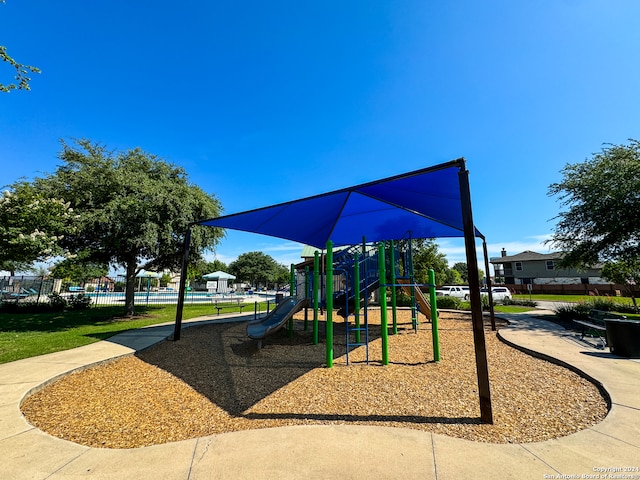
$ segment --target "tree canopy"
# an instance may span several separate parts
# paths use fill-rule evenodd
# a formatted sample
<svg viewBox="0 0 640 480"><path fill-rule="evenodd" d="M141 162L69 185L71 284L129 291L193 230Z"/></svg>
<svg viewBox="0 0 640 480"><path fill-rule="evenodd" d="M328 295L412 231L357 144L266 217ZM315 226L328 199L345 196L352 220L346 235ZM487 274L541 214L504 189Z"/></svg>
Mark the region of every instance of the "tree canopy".
<svg viewBox="0 0 640 480"><path fill-rule="evenodd" d="M255 286L259 283L266 285L270 282L275 283L282 281L287 276L282 274L289 271L284 266L280 265L270 256L258 251L254 251L241 254L237 259L229 264L229 273L235 275L237 281L243 281Z"/></svg>
<svg viewBox="0 0 640 480"><path fill-rule="evenodd" d="M191 264L188 269L188 274L189 278L196 279L200 279L204 275L218 271L227 271L228 269L227 265L223 262L217 259L211 261L207 261L203 258L197 259L191 262Z"/></svg>
<svg viewBox="0 0 640 480"><path fill-rule="evenodd" d="M449 268L446 255L438 250L438 245L434 239L416 239L413 246L414 250L413 258L414 274L417 283L428 283L428 270L433 268L435 275L437 285L450 284L460 284L462 279L458 271Z"/></svg>
<svg viewBox="0 0 640 480"><path fill-rule="evenodd" d="M185 171L137 148L121 152L108 151L104 146L85 140L78 140L73 146L63 142L60 158L64 163L51 175L35 180L38 190L54 198L62 198L71 204L75 214L76 231L61 240L62 245L71 251L87 251L90 255L84 260L100 264L105 263L122 267L126 270L126 286L125 305L127 314L134 314L135 275L141 270L156 271L168 268L176 271L180 268L185 232L191 223L201 219L218 216L221 210L220 201L189 182ZM218 229L194 227L191 236L191 259L198 260L205 251L214 247L223 233Z"/></svg>
<svg viewBox="0 0 640 480"><path fill-rule="evenodd" d="M40 70L36 67L22 64L13 59L8 53L6 46L0 45L0 60L3 62L8 64L14 71L14 82L6 84L0 81L0 92L9 92L12 90L30 90L30 83L31 78L28 76L32 73L40 73ZM0 0L0 3L5 3L5 0Z"/></svg>
<svg viewBox="0 0 640 480"><path fill-rule="evenodd" d="M637 306L634 289L631 287L640 284L640 259L633 261L623 261L609 262L604 265L602 269L602 277L606 280L615 283L624 285L629 295L631 296L633 304Z"/></svg>
<svg viewBox="0 0 640 480"><path fill-rule="evenodd" d="M567 266L588 266L605 261L635 261L640 255L640 215L636 212L640 212L640 142L631 139L629 145L608 145L583 163L568 164L562 169L563 178L560 182L551 184L547 193L558 196L561 205L567 209L559 214L555 231L549 242L566 253L562 263Z"/></svg>
<svg viewBox="0 0 640 480"><path fill-rule="evenodd" d="M468 267L466 262L456 262L450 269L457 271L460 275L461 279L463 283L469 283L469 276ZM484 278L484 270L478 268L478 275L481 282Z"/></svg>
<svg viewBox="0 0 640 480"><path fill-rule="evenodd" d="M91 252L85 250L80 252L72 258L68 258L56 263L51 272L52 277L66 280L75 283L81 283L91 279L99 278L108 275L109 269L107 263L99 263L88 260L91 256Z"/></svg>
<svg viewBox="0 0 640 480"><path fill-rule="evenodd" d="M72 231L73 212L69 203L54 195L50 196L35 188L32 184L25 182L16 182L3 192L0 198L0 268L14 271L17 266L23 268L37 261L44 261L56 256L68 255L61 245L64 236Z"/></svg>

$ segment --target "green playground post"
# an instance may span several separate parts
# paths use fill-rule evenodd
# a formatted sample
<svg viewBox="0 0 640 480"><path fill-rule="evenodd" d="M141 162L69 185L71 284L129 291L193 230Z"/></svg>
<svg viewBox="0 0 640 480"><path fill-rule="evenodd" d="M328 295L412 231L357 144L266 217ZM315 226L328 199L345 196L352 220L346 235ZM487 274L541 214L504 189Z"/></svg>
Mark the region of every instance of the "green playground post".
<svg viewBox="0 0 640 480"><path fill-rule="evenodd" d="M308 299L309 285L309 268L307 265L305 268L305 282L304 299L306 300ZM308 310L307 306L305 306L304 313L304 331L308 331ZM308 301L307 303L304 305L308 305Z"/></svg>
<svg viewBox="0 0 640 480"><path fill-rule="evenodd" d="M394 242L392 239L390 242L390 266L391 270L390 275L390 280L392 285L391 290L392 315L393 335L398 333L396 304L397 302L396 284L395 261L395 249Z"/></svg>
<svg viewBox="0 0 640 480"><path fill-rule="evenodd" d="M412 326L415 332L417 332L418 326L415 289L420 287L415 287L415 278L413 266L413 245L412 240L413 239L409 238L408 255L408 275L412 284L411 289L411 300L412 322Z"/></svg>
<svg viewBox="0 0 640 480"><path fill-rule="evenodd" d="M313 309L314 313L313 318L313 344L317 345L319 341L318 337L319 316L318 317L319 309L319 281L320 275L319 268L320 270L319 252L316 250L314 253L314 266L313 289Z"/></svg>
<svg viewBox="0 0 640 480"><path fill-rule="evenodd" d="M360 301L360 266L359 255L356 251L354 262L354 304L355 326L356 329L355 334L355 339L356 343L360 343L361 339L360 334Z"/></svg>
<svg viewBox="0 0 640 480"><path fill-rule="evenodd" d="M297 297L296 292L295 268L295 266L293 263L290 266L290 296L295 302ZM288 334L289 338L292 338L294 333L294 322L292 315L288 322Z"/></svg>
<svg viewBox="0 0 640 480"><path fill-rule="evenodd" d="M428 274L429 284L430 282L429 292L431 307L432 331L434 358L435 363L440 361L439 331L438 333L438 322L437 301L435 287L435 274L433 269L429 269Z"/></svg>
<svg viewBox="0 0 640 480"><path fill-rule="evenodd" d="M333 303L333 242L329 239L326 244L326 285L325 289L326 301L326 360L327 368L331 368L333 365Z"/></svg>
<svg viewBox="0 0 640 480"><path fill-rule="evenodd" d="M389 362L388 353L388 331L387 312L386 289L385 249L383 242L378 245L378 256L379 278L380 287L379 285L381 324L382 358L382 364L387 366Z"/></svg>

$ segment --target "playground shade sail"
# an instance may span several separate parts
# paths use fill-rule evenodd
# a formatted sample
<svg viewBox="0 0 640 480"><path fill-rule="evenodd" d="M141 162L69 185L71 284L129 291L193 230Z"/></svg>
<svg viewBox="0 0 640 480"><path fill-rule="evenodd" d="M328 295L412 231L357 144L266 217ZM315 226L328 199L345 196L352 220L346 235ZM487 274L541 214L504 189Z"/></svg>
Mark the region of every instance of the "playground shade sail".
<svg viewBox="0 0 640 480"><path fill-rule="evenodd" d="M420 170L323 194L244 212L201 221L196 224L256 233L296 241L322 250L330 239L335 246L360 244L364 238L369 242L415 238L464 237L459 174L464 167L464 160L460 159ZM476 228L474 236L483 237Z"/></svg>

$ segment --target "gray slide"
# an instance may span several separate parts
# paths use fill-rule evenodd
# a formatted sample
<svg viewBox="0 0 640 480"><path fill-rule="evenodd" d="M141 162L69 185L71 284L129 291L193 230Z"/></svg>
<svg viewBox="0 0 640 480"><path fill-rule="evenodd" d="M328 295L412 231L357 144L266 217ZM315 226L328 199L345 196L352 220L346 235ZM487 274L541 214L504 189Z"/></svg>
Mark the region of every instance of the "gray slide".
<svg viewBox="0 0 640 480"><path fill-rule="evenodd" d="M260 341L269 335L274 333L284 326L289 319L296 313L309 304L308 299L298 300L291 297L283 299L266 317L256 321L249 322L246 328L246 332L249 337Z"/></svg>

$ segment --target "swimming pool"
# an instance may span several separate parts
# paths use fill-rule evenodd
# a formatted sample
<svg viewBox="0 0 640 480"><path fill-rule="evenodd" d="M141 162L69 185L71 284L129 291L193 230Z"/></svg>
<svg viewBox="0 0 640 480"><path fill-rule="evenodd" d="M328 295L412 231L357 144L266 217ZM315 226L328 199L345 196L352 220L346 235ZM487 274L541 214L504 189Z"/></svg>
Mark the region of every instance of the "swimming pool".
<svg viewBox="0 0 640 480"><path fill-rule="evenodd" d="M184 298L184 304L226 302L236 302L247 303L271 301L275 301L275 295L268 293L255 293L251 295L237 294L212 294L205 292L186 292ZM144 304L177 304L179 295L178 292L134 292L134 303L139 305ZM85 293L87 297L91 298L94 304L103 305L123 303L125 300L125 292L95 292Z"/></svg>

